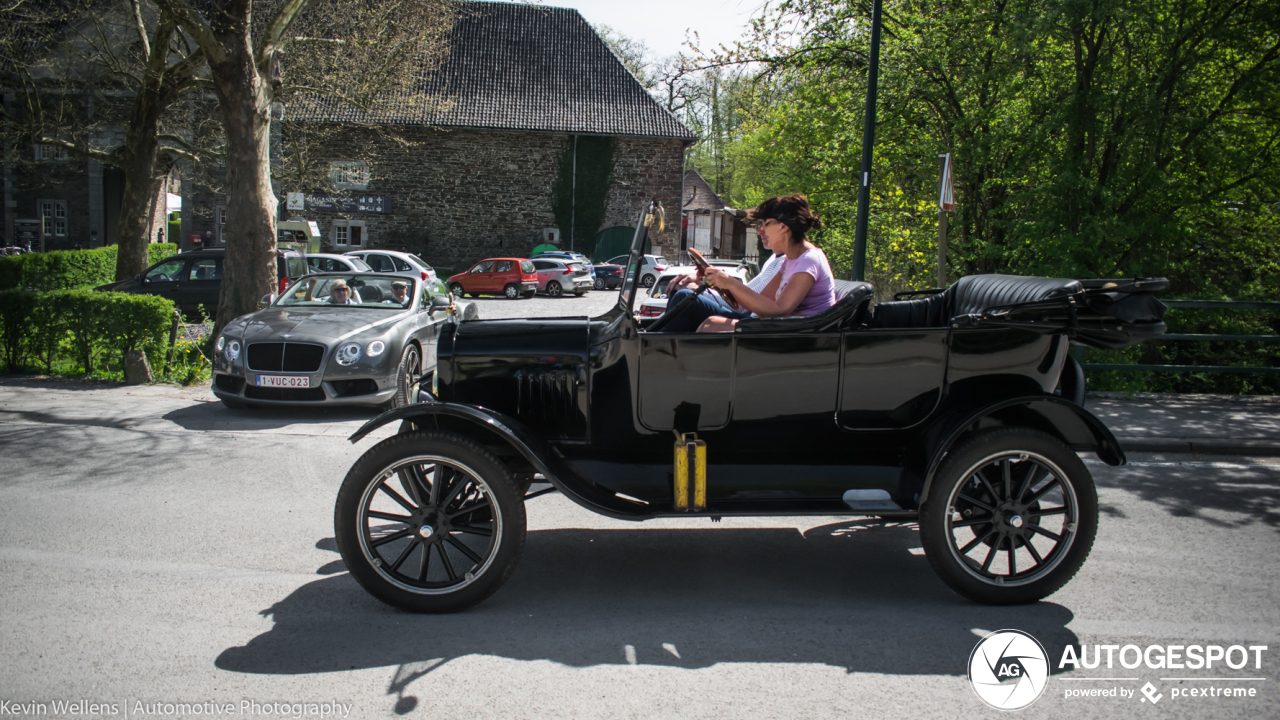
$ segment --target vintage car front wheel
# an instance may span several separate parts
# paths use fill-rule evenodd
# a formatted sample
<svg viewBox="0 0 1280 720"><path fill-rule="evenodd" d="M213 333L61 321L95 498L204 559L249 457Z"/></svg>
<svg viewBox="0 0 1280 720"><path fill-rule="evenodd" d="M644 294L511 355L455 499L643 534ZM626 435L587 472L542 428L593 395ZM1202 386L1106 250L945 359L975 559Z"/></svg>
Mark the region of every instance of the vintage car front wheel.
<svg viewBox="0 0 1280 720"><path fill-rule="evenodd" d="M523 499L505 465L476 442L454 433L419 431L399 434L376 445L356 462L341 485L335 509L335 533L339 550L351 575L371 594L390 605L412 612L456 612L480 602L497 590L512 573L524 546L526 523Z"/></svg>
<svg viewBox="0 0 1280 720"><path fill-rule="evenodd" d="M937 471L920 514L921 539L929 562L942 579L956 592L978 602L989 604L1017 604L1037 601L1060 589L1076 574L1089 554L1096 533L1098 514L1096 490L1085 464L1060 440L1043 432L1022 428L996 428L979 432L952 449Z"/></svg>

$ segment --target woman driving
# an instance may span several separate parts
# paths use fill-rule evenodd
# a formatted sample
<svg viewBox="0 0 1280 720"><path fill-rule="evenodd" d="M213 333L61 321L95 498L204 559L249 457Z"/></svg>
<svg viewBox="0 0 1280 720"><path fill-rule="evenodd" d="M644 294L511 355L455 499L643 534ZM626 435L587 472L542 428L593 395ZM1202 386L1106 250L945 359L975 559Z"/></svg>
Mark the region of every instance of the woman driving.
<svg viewBox="0 0 1280 720"><path fill-rule="evenodd" d="M784 256L779 272L758 292L714 266L705 269L705 281L713 287L731 292L743 309L735 311L702 294L677 315L670 318L663 329L667 332L732 332L738 320L749 317L776 317L817 314L835 305L834 279L825 253L806 239L808 231L822 228L821 220L813 213L805 195L798 194L772 198L762 203L749 214L765 246ZM693 290L686 287L672 294L668 303L668 313L673 312ZM672 280L672 286L688 285L694 278L688 276Z"/></svg>

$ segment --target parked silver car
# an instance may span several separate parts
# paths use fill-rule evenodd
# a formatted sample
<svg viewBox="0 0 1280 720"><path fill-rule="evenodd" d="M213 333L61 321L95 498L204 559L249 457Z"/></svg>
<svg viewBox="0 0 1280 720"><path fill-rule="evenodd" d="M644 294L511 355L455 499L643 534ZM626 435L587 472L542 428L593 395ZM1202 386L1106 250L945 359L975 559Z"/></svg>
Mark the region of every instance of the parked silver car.
<svg viewBox="0 0 1280 720"><path fill-rule="evenodd" d="M306 276L292 285L265 309L234 319L215 341L213 392L227 407L240 408L249 405L403 405L416 401L418 385L433 380L439 334L448 324L478 318L475 303L456 301L442 282L371 273L330 273Z"/></svg>
<svg viewBox="0 0 1280 720"><path fill-rule="evenodd" d="M418 256L411 253L379 249L365 249L347 252L345 255L359 258L369 266L373 272L393 274L425 280L438 278L435 269Z"/></svg>
<svg viewBox="0 0 1280 720"><path fill-rule="evenodd" d="M532 259L538 280L538 291L554 297L559 297L566 293L572 293L578 297L593 287L594 280L591 271L578 262L549 258Z"/></svg>
<svg viewBox="0 0 1280 720"><path fill-rule="evenodd" d="M308 253L306 257L306 261L313 271L318 273L337 272L371 272L371 268L358 257L354 256L322 253Z"/></svg>

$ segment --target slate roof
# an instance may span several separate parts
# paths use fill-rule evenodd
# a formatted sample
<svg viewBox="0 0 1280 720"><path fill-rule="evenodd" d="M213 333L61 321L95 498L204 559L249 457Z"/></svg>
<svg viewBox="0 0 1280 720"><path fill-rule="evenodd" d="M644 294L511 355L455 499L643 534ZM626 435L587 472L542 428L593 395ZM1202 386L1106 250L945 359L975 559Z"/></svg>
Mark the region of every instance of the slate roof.
<svg viewBox="0 0 1280 720"><path fill-rule="evenodd" d="M503 129L654 137L696 140L697 136L648 94L580 14L572 9L499 2L460 2L459 18L451 34L448 59L424 78L421 99L411 98L393 111L370 117L348 106L309 99L294 102L285 117L297 121L327 121Z"/></svg>
<svg viewBox="0 0 1280 720"><path fill-rule="evenodd" d="M687 211L696 210L719 210L726 209L726 205L705 180L696 170L690 169L684 173L684 202L683 209Z"/></svg>

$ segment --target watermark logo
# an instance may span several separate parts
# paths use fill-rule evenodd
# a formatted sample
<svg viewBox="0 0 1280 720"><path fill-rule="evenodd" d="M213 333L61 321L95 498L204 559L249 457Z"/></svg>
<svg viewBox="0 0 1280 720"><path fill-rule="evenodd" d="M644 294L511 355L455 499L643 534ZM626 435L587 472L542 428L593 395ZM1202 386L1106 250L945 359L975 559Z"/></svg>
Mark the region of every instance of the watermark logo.
<svg viewBox="0 0 1280 720"><path fill-rule="evenodd" d="M1032 636L1019 630L1006 629L990 633L976 645L969 659L968 676L974 691L984 703L998 710L1018 710L1029 706L1039 699L1046 687L1049 670L1047 654L1042 645Z"/></svg>
<svg viewBox="0 0 1280 720"><path fill-rule="evenodd" d="M1153 705L1159 702L1159 700L1163 698L1163 694L1159 694L1156 687L1151 682L1147 682L1140 690L1145 697L1140 700L1144 702L1150 701Z"/></svg>

